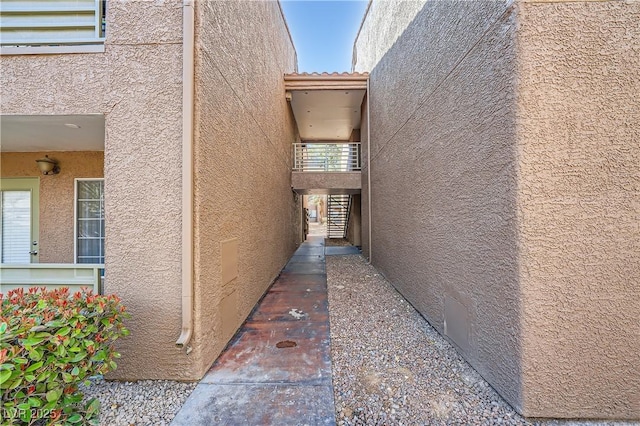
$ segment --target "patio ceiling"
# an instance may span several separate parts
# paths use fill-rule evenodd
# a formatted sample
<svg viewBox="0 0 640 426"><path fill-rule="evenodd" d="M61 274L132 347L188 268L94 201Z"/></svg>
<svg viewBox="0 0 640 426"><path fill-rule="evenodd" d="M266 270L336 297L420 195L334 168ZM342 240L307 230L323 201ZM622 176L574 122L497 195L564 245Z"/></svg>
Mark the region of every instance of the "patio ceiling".
<svg viewBox="0 0 640 426"><path fill-rule="evenodd" d="M103 151L105 130L104 123L104 114L89 114L85 115L0 115L0 152L31 152L54 151Z"/></svg>
<svg viewBox="0 0 640 426"><path fill-rule="evenodd" d="M349 140L353 129L360 129L361 113L361 106L366 90L367 74L354 73L332 74L324 73L320 74L316 73L310 74L285 74L285 86L297 124L300 137L302 141L344 141Z"/></svg>

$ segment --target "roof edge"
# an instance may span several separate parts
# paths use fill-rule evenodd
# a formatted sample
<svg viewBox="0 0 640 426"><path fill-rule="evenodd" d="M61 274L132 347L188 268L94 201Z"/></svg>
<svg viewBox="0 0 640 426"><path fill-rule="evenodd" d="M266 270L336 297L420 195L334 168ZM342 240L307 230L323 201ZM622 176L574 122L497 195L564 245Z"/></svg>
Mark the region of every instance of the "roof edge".
<svg viewBox="0 0 640 426"><path fill-rule="evenodd" d="M318 73L319 72L309 73L293 73L285 74L284 77L285 81L325 81L329 82L334 81L366 81L369 76L369 72L359 73L358 72L350 73L346 72L340 73L335 72L331 73L326 72Z"/></svg>
<svg viewBox="0 0 640 426"><path fill-rule="evenodd" d="M326 73L304 73L300 74L296 73L288 74L284 74L285 90L289 91L302 90L353 90L366 89L369 73L337 73L335 72L330 74Z"/></svg>
<svg viewBox="0 0 640 426"><path fill-rule="evenodd" d="M352 71L354 70L357 62L356 46L363 27L366 20L368 16L373 0L369 0L359 27L353 42L352 55Z"/></svg>

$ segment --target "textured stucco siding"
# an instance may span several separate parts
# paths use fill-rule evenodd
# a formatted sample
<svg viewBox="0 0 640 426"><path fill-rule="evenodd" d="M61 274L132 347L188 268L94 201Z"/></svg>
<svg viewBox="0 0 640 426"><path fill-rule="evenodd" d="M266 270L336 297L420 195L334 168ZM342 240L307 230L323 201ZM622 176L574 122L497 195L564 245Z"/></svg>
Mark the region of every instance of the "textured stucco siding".
<svg viewBox="0 0 640 426"><path fill-rule="evenodd" d="M5 114L30 114L37 115L103 113L108 111L108 58L106 54L77 54L75 55L32 55L0 56L0 113Z"/></svg>
<svg viewBox="0 0 640 426"><path fill-rule="evenodd" d="M149 378L193 379L188 366L190 359L174 346L181 327L181 224L182 216L181 159L182 115L181 44L152 44L138 47L120 46L112 47L127 66L117 67L111 72L114 77L112 89L122 94L122 98L105 118L106 137L105 141L106 291L119 294L134 316L130 322L131 336L123 341L120 348L126 355L113 377L126 379Z"/></svg>
<svg viewBox="0 0 640 426"><path fill-rule="evenodd" d="M113 377L122 379L155 378L194 379L192 363L186 354L174 346L181 329L181 239L182 65L182 21L181 0L159 2L108 2L108 36L107 53L112 60L109 65L109 89L111 93L111 108L105 118L106 277L105 282L106 291L120 295L134 316L130 322L131 336L121 343L120 348L125 355Z"/></svg>
<svg viewBox="0 0 640 426"><path fill-rule="evenodd" d="M103 178L103 152L76 151L72 152L41 153L37 152L21 153L2 153L0 157L0 177L40 177L39 218L38 259L39 263L74 263L74 187L76 178ZM43 176L34 161L42 157L46 154L58 161L61 171L58 175Z"/></svg>
<svg viewBox="0 0 640 426"><path fill-rule="evenodd" d="M356 71L370 71L371 133L372 248L373 262L436 328L448 336L467 360L523 415L535 417L604 418L640 419L640 293L640 234L640 171L639 119L640 3L617 1L428 2L393 43L383 39L397 30L360 33L355 47ZM366 185L363 179L363 224L368 227ZM390 46L381 57L376 44ZM372 13L374 0L367 19L382 21Z"/></svg>
<svg viewBox="0 0 640 426"><path fill-rule="evenodd" d="M338 193L342 191L358 192L361 188L361 173L359 172L293 172L291 175L291 185L293 189L302 193Z"/></svg>
<svg viewBox="0 0 640 426"><path fill-rule="evenodd" d="M640 2L609 1L605 2L559 2L543 4L525 2L520 5L520 144L519 212L521 220L521 283L523 299L523 334L524 412L529 416L640 418L640 102Z"/></svg>
<svg viewBox="0 0 640 426"><path fill-rule="evenodd" d="M521 405L519 328L520 298L518 286L516 188L515 11L505 2L426 2L391 47L370 72L372 261L415 307L440 331L449 336L465 357L514 407ZM366 185L363 185L363 225L368 226ZM369 45L357 45L357 58L365 63ZM376 45L375 36L358 37ZM363 238L364 253L369 249L367 239Z"/></svg>
<svg viewBox="0 0 640 426"><path fill-rule="evenodd" d="M360 72L372 70L400 37L416 16L423 8L426 0L406 0L402 1L374 1L370 2L355 42L353 60L354 71Z"/></svg>
<svg viewBox="0 0 640 426"><path fill-rule="evenodd" d="M291 191L291 145L296 139L294 121L285 97L283 74L295 71L296 55L277 2L197 2L197 9L195 179L195 332L192 356L196 358L200 375L210 366L295 250L300 228L300 199ZM237 243L237 277L223 280L222 264L233 257L233 250L224 255L223 242L236 239Z"/></svg>
<svg viewBox="0 0 640 426"><path fill-rule="evenodd" d="M105 114L105 147L104 158L106 237L106 266L105 291L120 295L134 318L127 322L132 334L118 343L123 356L118 363L119 369L110 377L123 379L158 378L193 379L188 356L174 346L181 329L181 218L182 2L178 0L151 2L115 0L107 3L107 37L104 53L7 56L0 57L0 78L1 110L3 114Z"/></svg>
<svg viewBox="0 0 640 426"><path fill-rule="evenodd" d="M491 27L511 1L507 0L501 1L497 0L474 2L462 1L399 1L373 1L366 19L376 22L375 26L365 23L356 41L354 54L357 59L353 70L360 72L370 71L371 97L375 105L376 120L371 127L371 141L372 157L392 139L404 122L415 114L419 105L430 101L452 70L456 69L469 51ZM397 37L398 29L384 31L388 25L395 25L392 17L398 17L400 22L407 22L413 14L413 19L404 26L405 30ZM378 52L380 46L389 46L382 58ZM422 9L415 13L416 3L423 3ZM364 32L367 27L370 32Z"/></svg>

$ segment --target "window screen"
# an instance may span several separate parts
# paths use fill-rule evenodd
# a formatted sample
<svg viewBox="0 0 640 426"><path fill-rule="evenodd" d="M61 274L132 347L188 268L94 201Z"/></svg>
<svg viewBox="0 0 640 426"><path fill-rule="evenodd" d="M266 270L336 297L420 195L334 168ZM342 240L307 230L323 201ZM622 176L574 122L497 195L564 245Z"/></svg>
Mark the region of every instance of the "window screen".
<svg viewBox="0 0 640 426"><path fill-rule="evenodd" d="M100 264L104 263L104 237L105 233L104 204L104 180L77 180L76 222L76 263L91 263Z"/></svg>

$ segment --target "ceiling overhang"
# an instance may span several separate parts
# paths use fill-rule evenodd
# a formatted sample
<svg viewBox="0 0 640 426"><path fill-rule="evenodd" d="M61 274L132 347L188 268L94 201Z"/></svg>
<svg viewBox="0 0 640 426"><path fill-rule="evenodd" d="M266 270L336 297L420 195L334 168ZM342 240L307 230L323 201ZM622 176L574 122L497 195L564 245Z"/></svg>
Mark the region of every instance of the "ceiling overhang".
<svg viewBox="0 0 640 426"><path fill-rule="evenodd" d="M326 73L300 74L284 75L287 101L289 101L297 123L300 139L304 141L346 141L351 138L353 131L360 128L361 114L361 106L366 93L368 73L336 73L330 74Z"/></svg>
<svg viewBox="0 0 640 426"><path fill-rule="evenodd" d="M324 73L301 73L285 74L284 78L285 84L285 90L289 91L296 90L346 90L367 89L368 73Z"/></svg>
<svg viewBox="0 0 640 426"><path fill-rule="evenodd" d="M0 151L6 152L81 151L104 151L105 121L103 114L86 114L82 115L0 115Z"/></svg>

